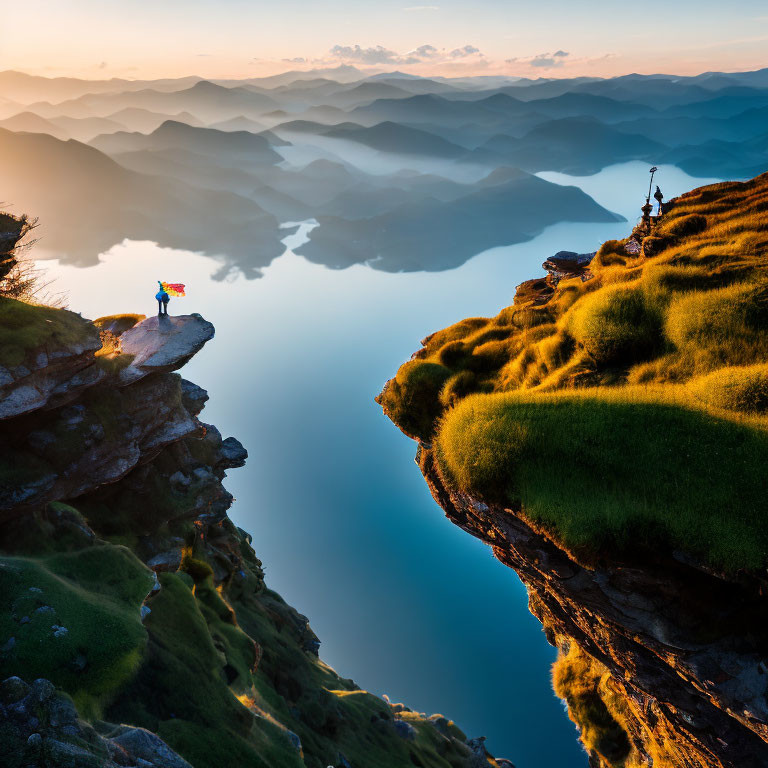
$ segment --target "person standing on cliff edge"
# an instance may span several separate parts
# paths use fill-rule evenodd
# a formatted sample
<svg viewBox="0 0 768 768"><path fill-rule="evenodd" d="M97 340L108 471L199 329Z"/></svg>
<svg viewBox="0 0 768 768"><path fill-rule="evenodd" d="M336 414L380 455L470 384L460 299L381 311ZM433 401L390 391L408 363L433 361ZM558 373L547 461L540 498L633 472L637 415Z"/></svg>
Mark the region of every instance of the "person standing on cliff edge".
<svg viewBox="0 0 768 768"><path fill-rule="evenodd" d="M170 296L165 289L162 282L158 280L159 289L155 297L158 302L158 315L167 315L167 307L170 300Z"/></svg>
<svg viewBox="0 0 768 768"><path fill-rule="evenodd" d="M174 283L158 281L159 289L155 297L158 302L158 315L168 315L167 306L171 297L185 297L185 285L181 283Z"/></svg>

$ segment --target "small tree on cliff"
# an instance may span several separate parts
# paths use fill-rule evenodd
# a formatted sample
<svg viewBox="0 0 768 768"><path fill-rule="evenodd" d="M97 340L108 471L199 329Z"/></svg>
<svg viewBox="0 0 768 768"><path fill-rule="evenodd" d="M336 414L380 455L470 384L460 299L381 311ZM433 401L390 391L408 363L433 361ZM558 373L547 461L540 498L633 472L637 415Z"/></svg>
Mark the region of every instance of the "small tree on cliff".
<svg viewBox="0 0 768 768"><path fill-rule="evenodd" d="M57 306L62 303L59 297L49 294L46 290L52 281L43 280L43 270L37 267L34 262L19 252L29 249L37 241L32 238L20 243L37 225L38 219L30 219L26 214L18 217L0 211L0 296L24 301Z"/></svg>

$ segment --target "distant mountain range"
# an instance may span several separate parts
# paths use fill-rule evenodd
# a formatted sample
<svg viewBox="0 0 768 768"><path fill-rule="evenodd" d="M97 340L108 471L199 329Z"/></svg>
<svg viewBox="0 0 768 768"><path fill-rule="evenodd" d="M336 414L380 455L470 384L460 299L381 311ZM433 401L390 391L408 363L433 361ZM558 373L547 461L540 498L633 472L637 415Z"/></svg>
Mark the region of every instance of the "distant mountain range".
<svg viewBox="0 0 768 768"><path fill-rule="evenodd" d="M256 276L260 267L267 264L282 251L277 220L251 200L233 193L188 185L171 178L145 175L128 170L94 148L75 141L62 141L47 135L11 132L0 128L0 163L3 169L4 188L13 200L16 212L28 211L40 219L40 247L52 251L65 260L77 264L94 264L99 255L124 239L153 240L164 246L200 251L237 265L245 274Z"/></svg>
<svg viewBox="0 0 768 768"><path fill-rule="evenodd" d="M340 268L360 262L360 243L367 252L366 262L388 271L418 270L437 271L457 267L478 252L496 246L522 242L536 236L547 226L560 221L613 222L623 219L605 210L578 188L552 185L537 177L515 169L502 168L498 170L466 194L448 203L427 197L416 204L406 203L383 215L351 221L345 219L319 217L320 226L310 233L310 240L296 251L310 260Z"/></svg>
<svg viewBox="0 0 768 768"><path fill-rule="evenodd" d="M604 165L638 159L651 162L667 149L661 144L640 134L624 133L593 118L571 117L539 124L520 139L504 135L493 136L481 148L501 156L514 165L531 171L554 170L576 175L586 175L598 172Z"/></svg>
<svg viewBox="0 0 768 768"><path fill-rule="evenodd" d="M150 134L119 132L97 136L90 142L92 146L108 154L113 154L141 150L158 150L184 148L189 151L207 155L215 155L220 158L227 157L231 162L243 165L258 165L279 163L283 158L273 150L268 139L261 135L242 130L230 131L190 126L176 121L167 120Z"/></svg>
<svg viewBox="0 0 768 768"><path fill-rule="evenodd" d="M14 72L0 72L0 156L4 162L4 198L41 217L46 244L73 262L93 261L101 251L129 236L208 253L224 262L223 272L235 268L254 276L281 251L279 222L316 218L320 223L301 252L308 258L336 267L365 262L378 269L445 269L490 246L522 241L558 221L609 221L613 216L585 195L531 176L547 170L582 176L628 160L675 164L693 176L748 178L768 169L768 69L741 73L707 73L694 77L634 74L613 78L421 77L397 71L370 73L345 65L338 68L288 72L265 78L207 80L197 76L156 80L45 78Z"/></svg>

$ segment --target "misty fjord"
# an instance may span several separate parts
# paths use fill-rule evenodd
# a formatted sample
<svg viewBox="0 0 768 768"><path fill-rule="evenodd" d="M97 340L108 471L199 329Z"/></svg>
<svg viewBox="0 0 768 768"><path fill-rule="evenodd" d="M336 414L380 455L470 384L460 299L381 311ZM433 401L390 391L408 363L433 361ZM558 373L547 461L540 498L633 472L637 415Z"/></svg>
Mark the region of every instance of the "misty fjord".
<svg viewBox="0 0 768 768"><path fill-rule="evenodd" d="M597 3L392 5L289 2L272 8L231 0L136 5L77 0L6 7L0 47L0 768L763 768L768 765L767 571L768 335L768 16L757 0L633 9Z"/></svg>

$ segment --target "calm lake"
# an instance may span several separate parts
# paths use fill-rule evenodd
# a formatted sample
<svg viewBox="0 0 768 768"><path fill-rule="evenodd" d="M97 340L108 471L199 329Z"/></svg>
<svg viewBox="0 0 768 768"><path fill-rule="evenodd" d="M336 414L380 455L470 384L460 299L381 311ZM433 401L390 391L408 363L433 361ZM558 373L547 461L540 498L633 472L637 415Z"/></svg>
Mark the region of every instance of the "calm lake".
<svg viewBox="0 0 768 768"><path fill-rule="evenodd" d="M550 666L556 656L527 607L527 594L513 571L494 560L488 548L448 522L433 501L413 459L416 447L383 416L373 398L428 333L469 316L492 315L511 303L516 284L542 274L541 263L558 250L595 251L604 240L628 234L647 190L648 170L645 164L628 162L587 178L541 173L548 181L579 186L604 207L628 217L629 224L558 224L528 243L484 251L458 269L437 273L385 273L363 265L336 272L293 254L311 223L286 237L286 251L255 280L213 281L216 261L192 252L163 249L150 242L126 242L102 255L99 266L78 269L49 259L44 264L73 309L88 317L125 312L154 313L156 280L186 283L188 297L171 301L171 314L198 312L216 325L216 337L181 373L208 390L211 398L201 417L241 440L251 455L246 468L232 471L226 485L238 499L230 513L236 523L253 534L253 546L265 565L269 585L309 618L322 643L321 658L362 687L424 712L441 712L455 720L470 736L486 735L491 753L510 758L518 768L584 768L588 763L562 706L550 689ZM675 168L661 167L656 178L668 198L713 180L693 179ZM45 258L44 239L33 253Z"/></svg>

